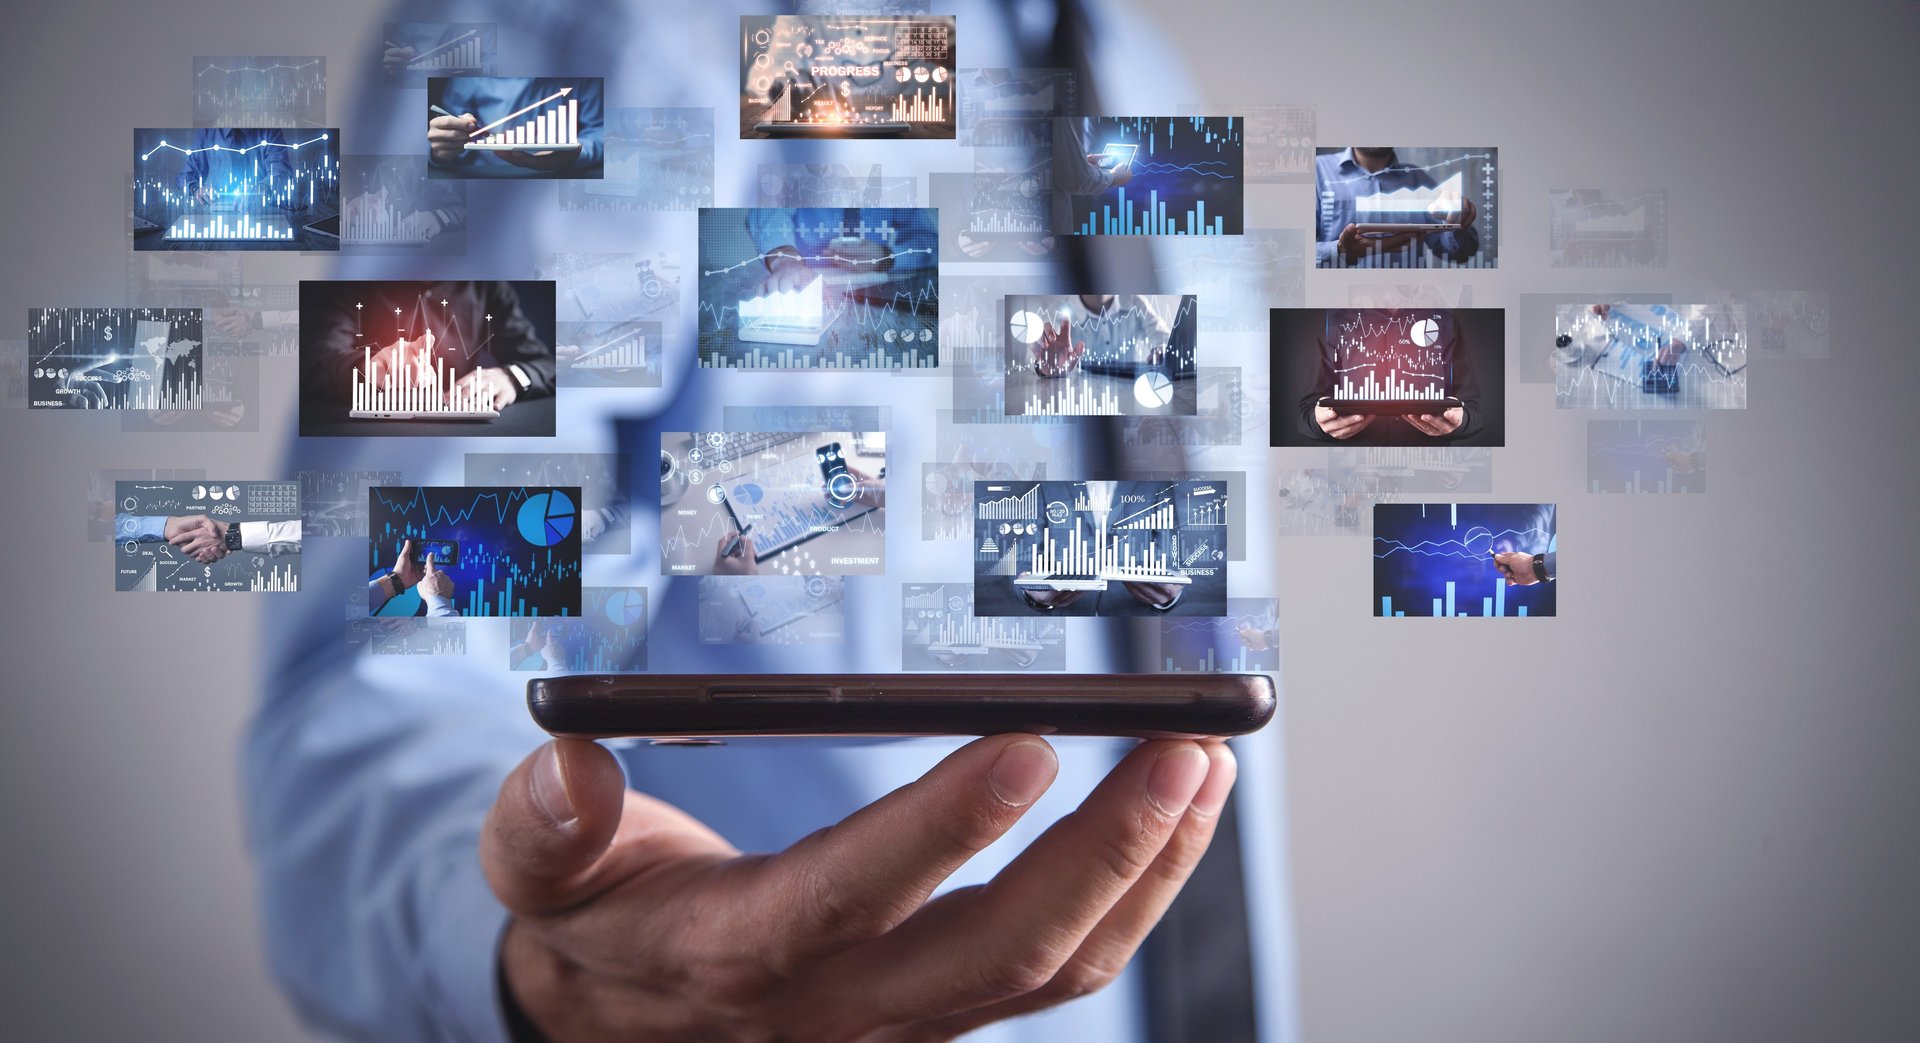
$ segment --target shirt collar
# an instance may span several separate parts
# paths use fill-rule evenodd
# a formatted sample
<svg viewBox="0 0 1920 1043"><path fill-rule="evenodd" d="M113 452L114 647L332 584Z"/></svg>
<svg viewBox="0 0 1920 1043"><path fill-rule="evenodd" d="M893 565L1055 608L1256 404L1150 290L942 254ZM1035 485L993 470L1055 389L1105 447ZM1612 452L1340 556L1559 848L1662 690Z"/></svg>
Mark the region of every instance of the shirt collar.
<svg viewBox="0 0 1920 1043"><path fill-rule="evenodd" d="M1339 166L1343 169L1349 168L1364 173L1368 173L1357 161L1353 147L1348 147L1341 155ZM1386 165L1379 171L1372 173L1375 176L1398 167L1397 151L1390 150L1390 156Z"/></svg>

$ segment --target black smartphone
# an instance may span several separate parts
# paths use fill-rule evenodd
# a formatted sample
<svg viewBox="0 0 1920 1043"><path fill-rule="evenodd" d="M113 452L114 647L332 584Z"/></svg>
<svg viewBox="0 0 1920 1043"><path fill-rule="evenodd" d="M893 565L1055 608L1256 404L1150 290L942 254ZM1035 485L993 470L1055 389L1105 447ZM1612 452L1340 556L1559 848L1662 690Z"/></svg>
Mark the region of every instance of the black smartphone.
<svg viewBox="0 0 1920 1043"><path fill-rule="evenodd" d="M428 557L432 557L437 567L455 567L459 566L460 546L457 540L417 537L407 537L413 541L414 551L411 560L418 564L423 564ZM405 539L400 547L404 551Z"/></svg>
<svg viewBox="0 0 1920 1043"><path fill-rule="evenodd" d="M826 483L831 486L836 476L845 473L847 469L841 445L837 442L831 442L816 448L816 459Z"/></svg>
<svg viewBox="0 0 1920 1043"><path fill-rule="evenodd" d="M823 488L830 505L836 508L845 508L852 504L860 492L858 483L847 467L841 443L831 442L816 448L815 455L823 477Z"/></svg>
<svg viewBox="0 0 1920 1043"><path fill-rule="evenodd" d="M1250 733L1264 726L1275 712L1276 696L1271 677L1259 674L961 674L723 674L703 675L587 674L531 679L527 685L528 707L538 725L553 735L588 738L714 738L760 736L890 736L979 735L1018 731L1046 735L1099 735L1150 738L1227 736Z"/></svg>

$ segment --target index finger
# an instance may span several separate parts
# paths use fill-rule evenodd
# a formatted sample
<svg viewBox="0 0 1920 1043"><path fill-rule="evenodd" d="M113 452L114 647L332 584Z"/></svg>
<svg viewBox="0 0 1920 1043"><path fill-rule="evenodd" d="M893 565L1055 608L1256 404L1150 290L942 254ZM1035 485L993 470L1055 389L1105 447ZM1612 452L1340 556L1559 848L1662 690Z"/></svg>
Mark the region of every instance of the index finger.
<svg viewBox="0 0 1920 1043"><path fill-rule="evenodd" d="M1049 745L1032 735L1004 735L979 739L954 752L918 780L896 790L837 824L807 837L765 863L763 881L769 895L786 912L769 939L764 905L748 902L734 904L763 940L758 943L777 967L792 967L888 932L918 910L941 882L1010 827L1054 780L1058 764Z"/></svg>
<svg viewBox="0 0 1920 1043"><path fill-rule="evenodd" d="M1075 812L1057 822L985 886L949 896L877 941L841 956L846 972L831 977L859 989L859 996L822 997L822 1006L885 1024L941 1016L1030 993L1046 985L1100 923L1156 861L1209 772L1210 759L1198 744L1183 740L1159 740L1142 743L1118 765Z"/></svg>

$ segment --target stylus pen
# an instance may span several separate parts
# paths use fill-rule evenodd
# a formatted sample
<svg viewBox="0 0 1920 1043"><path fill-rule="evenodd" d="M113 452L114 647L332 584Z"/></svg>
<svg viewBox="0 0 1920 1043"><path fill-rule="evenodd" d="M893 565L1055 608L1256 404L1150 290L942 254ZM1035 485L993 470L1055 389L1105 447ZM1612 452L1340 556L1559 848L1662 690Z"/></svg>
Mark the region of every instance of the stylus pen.
<svg viewBox="0 0 1920 1043"><path fill-rule="evenodd" d="M429 112L437 115L451 117L456 115L437 105L429 105Z"/></svg>
<svg viewBox="0 0 1920 1043"><path fill-rule="evenodd" d="M726 510L736 529L736 533L722 552L722 557L731 557L739 548L742 540L752 528L751 524L743 526L731 506L730 499L723 496L720 503Z"/></svg>

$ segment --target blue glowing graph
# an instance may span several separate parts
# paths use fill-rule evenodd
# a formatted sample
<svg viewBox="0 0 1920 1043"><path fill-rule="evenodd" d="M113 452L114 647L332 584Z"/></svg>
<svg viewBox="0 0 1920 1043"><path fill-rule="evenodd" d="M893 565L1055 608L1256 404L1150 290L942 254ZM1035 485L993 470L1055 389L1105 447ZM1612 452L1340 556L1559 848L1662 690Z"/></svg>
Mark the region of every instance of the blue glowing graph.
<svg viewBox="0 0 1920 1043"><path fill-rule="evenodd" d="M1244 126L1237 117L1180 116L1176 117L1093 117L1089 151L1101 154L1115 167L1131 164L1132 181L1096 194L1071 196L1072 223L1061 231L1081 235L1240 235L1243 231Z"/></svg>
<svg viewBox="0 0 1920 1043"><path fill-rule="evenodd" d="M523 539L536 546L548 547L557 545L573 532L576 513L574 501L563 492L557 490L531 495L522 505L517 515L517 527Z"/></svg>
<svg viewBox="0 0 1920 1043"><path fill-rule="evenodd" d="M454 582L454 603L461 616L575 616L581 614L580 535L578 520L579 487L377 486L368 490L369 578L387 573L407 538L455 540L461 545L459 565L442 569ZM379 615L423 614L425 608L415 590L381 607Z"/></svg>
<svg viewBox="0 0 1920 1043"><path fill-rule="evenodd" d="M1526 586L1510 586L1493 561L1495 552L1543 553L1556 548L1555 505L1523 503L1463 504L1376 504L1374 508L1373 557L1373 603L1376 616L1551 616L1557 613L1557 580Z"/></svg>

